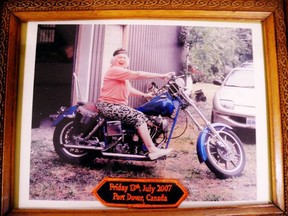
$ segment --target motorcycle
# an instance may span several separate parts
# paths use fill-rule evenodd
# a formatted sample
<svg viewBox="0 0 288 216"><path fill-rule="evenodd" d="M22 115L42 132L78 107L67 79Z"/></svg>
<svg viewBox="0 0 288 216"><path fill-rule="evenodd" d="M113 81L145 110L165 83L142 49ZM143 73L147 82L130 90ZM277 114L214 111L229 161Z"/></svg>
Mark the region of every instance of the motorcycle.
<svg viewBox="0 0 288 216"><path fill-rule="evenodd" d="M200 132L197 140L196 149L199 162L201 163L205 162L208 168L219 178L223 179L241 175L246 163L246 158L242 142L232 130L230 126L220 123L210 123L187 93L184 80L182 76L173 76L164 86L157 90L156 96L136 109L145 114L149 120L147 123L152 140L158 148L168 148L179 116L180 111L185 113L187 117L195 124ZM103 158L131 160L151 161L148 155L148 151L141 139L138 135L136 129L117 121L108 119L99 112L94 104L78 102L75 106L67 108L62 107L55 118L53 124L56 125L53 136L53 142L55 150L61 159L69 163L79 163L88 162L96 158ZM199 116L203 123L199 123Z"/></svg>

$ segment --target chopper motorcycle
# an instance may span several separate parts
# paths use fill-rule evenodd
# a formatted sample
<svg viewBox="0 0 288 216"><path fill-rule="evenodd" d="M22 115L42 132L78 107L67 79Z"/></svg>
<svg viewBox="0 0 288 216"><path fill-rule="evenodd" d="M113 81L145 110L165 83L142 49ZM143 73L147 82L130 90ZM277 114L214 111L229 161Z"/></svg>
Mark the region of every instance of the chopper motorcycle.
<svg viewBox="0 0 288 216"><path fill-rule="evenodd" d="M195 124L200 132L197 139L196 151L200 163L204 162L207 166L217 177L222 179L241 175L246 163L246 158L242 142L232 130L230 126L220 123L215 123L211 124L205 117L187 93L184 80L181 76L173 76L164 86L157 90L157 95L136 109L145 114L149 120L147 123L151 138L158 148L168 148L179 116L179 112L184 112L189 119ZM53 122L55 128L53 136L53 142L55 150L61 159L69 163L79 163L88 162L96 158L103 158L131 160L151 161L148 155L148 151L141 139L138 135L136 129L117 121L107 119L99 112L94 104L78 102L76 105L68 108L63 108L59 111ZM202 123L199 123L199 118Z"/></svg>

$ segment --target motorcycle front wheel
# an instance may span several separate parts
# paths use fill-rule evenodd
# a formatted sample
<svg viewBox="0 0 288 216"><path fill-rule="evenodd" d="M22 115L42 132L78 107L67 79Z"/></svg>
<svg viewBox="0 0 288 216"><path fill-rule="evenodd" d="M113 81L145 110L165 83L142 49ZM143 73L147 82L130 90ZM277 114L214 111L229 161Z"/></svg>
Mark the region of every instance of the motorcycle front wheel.
<svg viewBox="0 0 288 216"><path fill-rule="evenodd" d="M246 157L243 145L241 141L236 134L229 129L220 127L219 129L215 128L216 130L222 138L226 145L223 145L219 139L214 135L211 132L207 137L205 144L207 155L207 159L205 162L208 167L217 177L222 179L239 176L241 175L244 169L246 161Z"/></svg>
<svg viewBox="0 0 288 216"><path fill-rule="evenodd" d="M92 161L93 159L93 155L91 151L87 150L80 149L75 146L75 148L68 148L63 145L66 144L73 145L73 136L77 135L76 128L75 130L74 123L74 119L66 118L68 119L63 119L56 127L54 131L53 138L53 142L54 148L59 157L66 162L74 164L88 163Z"/></svg>

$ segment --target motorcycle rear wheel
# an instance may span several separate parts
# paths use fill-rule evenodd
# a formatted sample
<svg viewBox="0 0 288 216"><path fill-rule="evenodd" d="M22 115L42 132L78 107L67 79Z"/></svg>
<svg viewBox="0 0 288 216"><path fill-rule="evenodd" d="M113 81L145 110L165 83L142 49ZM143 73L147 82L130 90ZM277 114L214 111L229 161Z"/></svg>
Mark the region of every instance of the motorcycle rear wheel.
<svg viewBox="0 0 288 216"><path fill-rule="evenodd" d="M241 175L244 169L246 161L246 157L243 145L241 141L236 134L229 129L225 128L221 128L221 130L217 129L219 134L226 143L229 149L228 150L220 145L220 141L214 136L211 134L208 135L205 144L207 155L207 159L205 162L208 167L218 178L223 179L239 176Z"/></svg>
<svg viewBox="0 0 288 216"><path fill-rule="evenodd" d="M73 139L72 137L77 134L75 130L74 123L74 119L66 118L61 121L56 127L54 131L53 138L53 142L54 148L59 157L66 162L74 164L79 164L88 163L92 161L95 156L92 151L75 148L68 148L64 147L64 144L71 144L73 143Z"/></svg>

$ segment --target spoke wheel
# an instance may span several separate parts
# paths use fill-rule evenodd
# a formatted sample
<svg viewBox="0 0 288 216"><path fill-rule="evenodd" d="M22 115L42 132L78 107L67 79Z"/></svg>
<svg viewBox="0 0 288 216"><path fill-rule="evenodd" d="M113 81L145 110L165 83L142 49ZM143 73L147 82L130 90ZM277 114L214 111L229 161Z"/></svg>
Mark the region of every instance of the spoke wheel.
<svg viewBox="0 0 288 216"><path fill-rule="evenodd" d="M56 126L53 137L53 142L56 153L60 156L60 158L67 162L72 163L81 163L88 162L92 159L92 155L91 151L77 148L77 146L73 138L76 134L76 132L73 125L74 125L74 119L65 119ZM71 145L75 144L75 148L65 147L64 144L68 144Z"/></svg>
<svg viewBox="0 0 288 216"><path fill-rule="evenodd" d="M244 168L245 164L246 158L242 142L240 140L231 130L223 129L218 132L222 139L225 143L225 145L215 136L209 135L205 143L207 155L207 160L205 162L211 171L216 174L217 177L222 178L226 178L230 177L239 176L242 172Z"/></svg>

